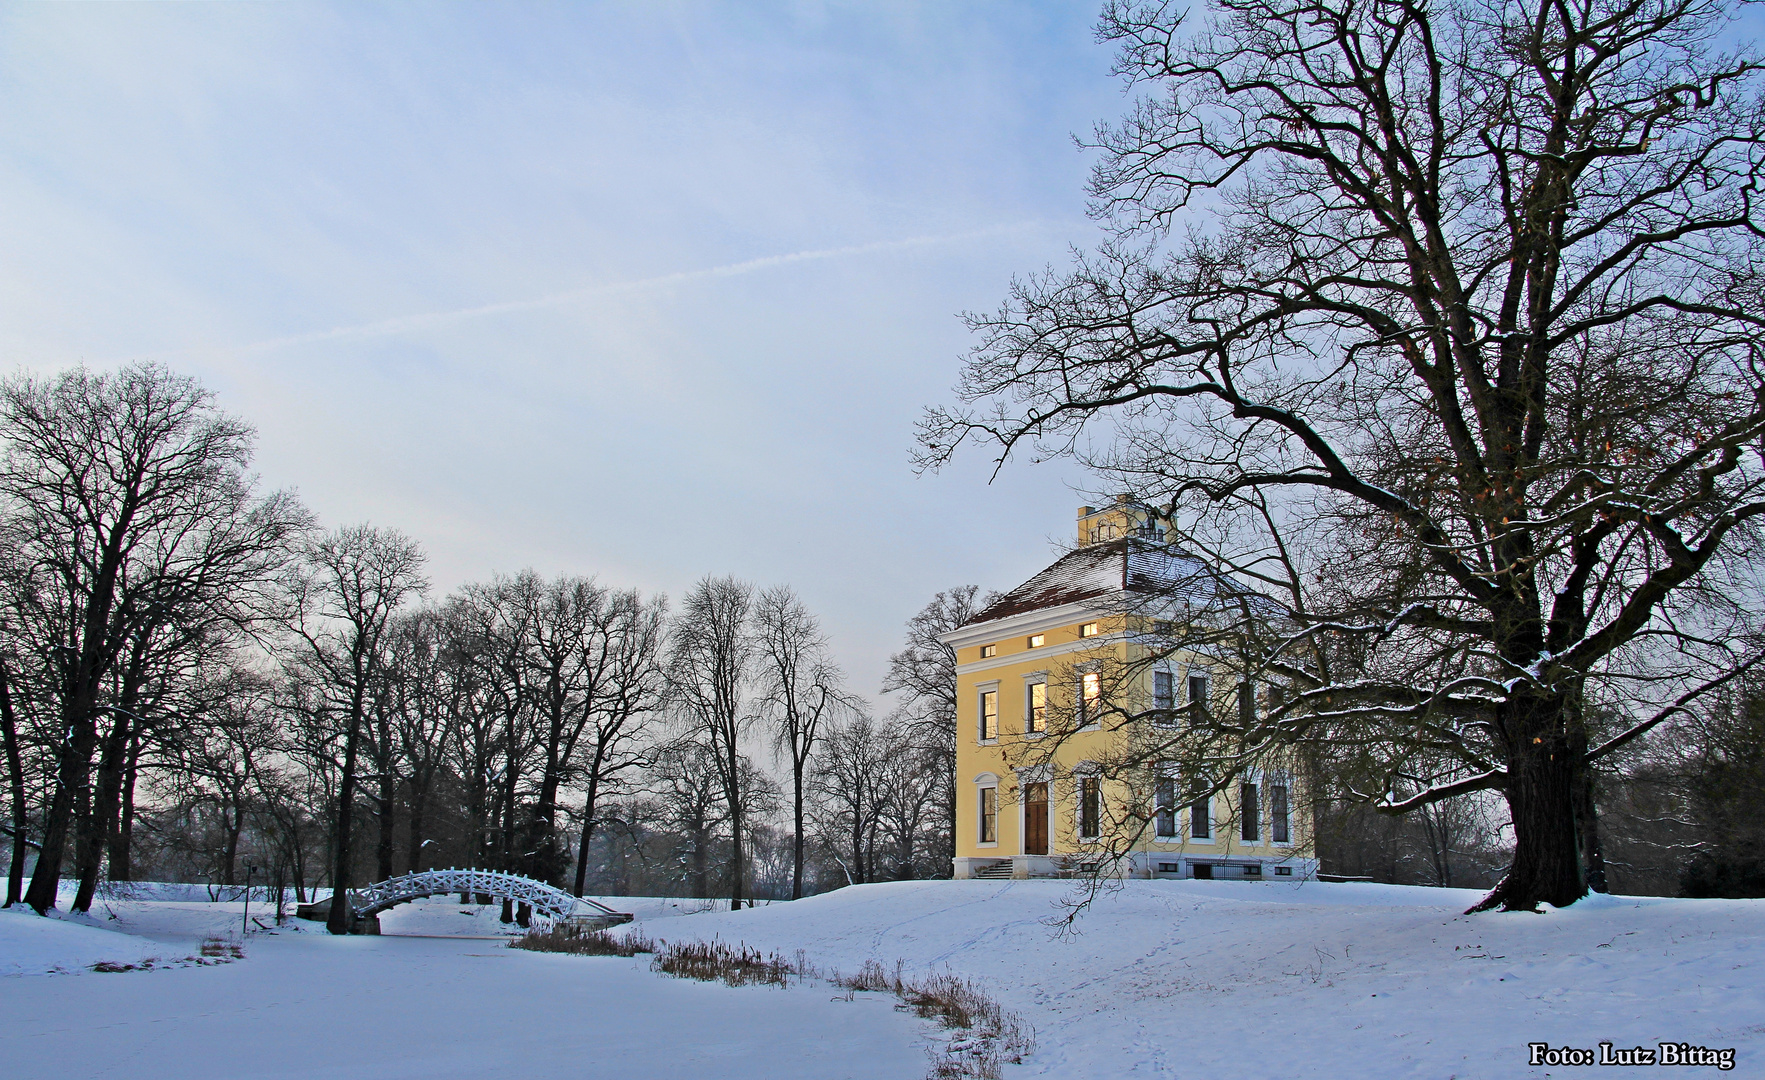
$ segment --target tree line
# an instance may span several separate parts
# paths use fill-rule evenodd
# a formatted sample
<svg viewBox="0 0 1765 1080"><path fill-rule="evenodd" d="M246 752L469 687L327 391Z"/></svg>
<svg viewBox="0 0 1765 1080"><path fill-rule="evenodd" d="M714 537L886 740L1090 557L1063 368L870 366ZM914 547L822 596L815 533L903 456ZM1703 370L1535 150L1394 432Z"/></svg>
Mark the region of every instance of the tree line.
<svg viewBox="0 0 1765 1080"><path fill-rule="evenodd" d="M849 688L818 620L790 588L706 575L678 603L577 575L504 574L432 597L421 544L397 530L365 524L324 529L290 491L261 491L250 469L255 433L195 380L152 364L106 372L18 373L0 382L0 714L7 784L8 900L47 912L66 878L76 883L72 909L87 911L100 884L154 875L231 885L246 880L338 889L425 868L463 864L517 872L569 888L727 896L734 906L858 882L949 873L953 703L937 681L954 660L935 638L943 595L914 623L889 675L901 707L882 720ZM331 929L344 930L344 905L333 906Z"/></svg>

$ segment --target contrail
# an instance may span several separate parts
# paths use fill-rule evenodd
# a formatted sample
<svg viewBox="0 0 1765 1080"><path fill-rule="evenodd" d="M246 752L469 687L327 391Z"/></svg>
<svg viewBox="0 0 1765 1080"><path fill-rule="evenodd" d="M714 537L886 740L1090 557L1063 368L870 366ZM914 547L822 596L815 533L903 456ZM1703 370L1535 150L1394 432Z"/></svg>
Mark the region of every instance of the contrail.
<svg viewBox="0 0 1765 1080"><path fill-rule="evenodd" d="M635 291L707 279L738 276L791 264L939 245L1016 231L1036 226L1040 222L1028 221L939 236L925 236L759 257L723 266L678 272L628 281L592 285L532 298L389 318L359 325L339 327L274 338L236 347L233 352L260 352L295 345L341 339L389 335L481 317L560 306L603 295Z"/></svg>

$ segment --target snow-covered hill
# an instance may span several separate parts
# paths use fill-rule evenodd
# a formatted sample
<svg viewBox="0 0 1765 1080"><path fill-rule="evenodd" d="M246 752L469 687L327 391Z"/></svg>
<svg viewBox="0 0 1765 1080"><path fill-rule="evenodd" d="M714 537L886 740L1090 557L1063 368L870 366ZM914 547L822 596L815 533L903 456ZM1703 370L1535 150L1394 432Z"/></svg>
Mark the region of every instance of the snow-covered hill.
<svg viewBox="0 0 1765 1080"><path fill-rule="evenodd" d="M87 918L42 918L21 905L0 911L0 976L51 974L87 970L99 962L120 965L145 963L149 959L166 957L167 950L143 938L111 930Z"/></svg>
<svg viewBox="0 0 1765 1080"><path fill-rule="evenodd" d="M1072 886L1056 881L892 883L852 888L793 904L644 924L651 937L716 936L782 952L803 948L814 962L853 971L869 958L912 970L947 968L976 978L1037 1029L1038 1050L1020 1075L1060 1077L1173 1076L1197 1077L1484 1078L1580 1074L1528 1066L1528 1042L1596 1049L1603 1040L1621 1047L1672 1042L1738 1050L1737 1075L1765 1075L1765 902L1598 897L1547 914L1463 914L1480 892L1358 884L1136 881L1101 896L1064 937L1049 927Z"/></svg>

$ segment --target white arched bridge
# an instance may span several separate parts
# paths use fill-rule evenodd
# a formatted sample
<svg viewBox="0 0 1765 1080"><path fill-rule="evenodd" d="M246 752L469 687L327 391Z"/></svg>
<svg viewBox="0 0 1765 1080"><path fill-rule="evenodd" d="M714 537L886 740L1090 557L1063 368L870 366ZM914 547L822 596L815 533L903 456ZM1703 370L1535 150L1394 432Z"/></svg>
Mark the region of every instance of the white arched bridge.
<svg viewBox="0 0 1765 1080"><path fill-rule="evenodd" d="M512 873L477 869L439 869L410 873L348 891L354 921L369 920L395 905L436 895L461 894L486 895L523 904L553 920L603 928L628 922L634 917L587 898L579 898L543 882ZM329 900L302 906L301 917L324 919L329 913Z"/></svg>

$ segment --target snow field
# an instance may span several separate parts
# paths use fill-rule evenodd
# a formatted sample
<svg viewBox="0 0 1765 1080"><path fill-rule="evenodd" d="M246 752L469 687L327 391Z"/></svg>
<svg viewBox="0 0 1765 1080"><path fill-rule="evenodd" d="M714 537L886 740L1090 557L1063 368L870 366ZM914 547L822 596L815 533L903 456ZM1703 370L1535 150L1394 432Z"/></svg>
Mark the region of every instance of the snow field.
<svg viewBox="0 0 1765 1080"><path fill-rule="evenodd" d="M1547 914L1459 914L1479 893L1358 884L1136 881L1101 895L1065 935L1052 928L1071 883L962 881L876 884L741 912L705 911L703 901L603 898L640 918L632 930L668 941L721 938L852 974L870 959L913 976L946 970L973 980L1036 1030L1036 1053L1007 1077L1184 1077L1499 1078L1585 1075L1526 1065L1528 1041L1589 1048L1680 1042L1738 1050L1734 1076L1765 1073L1765 902L1597 898ZM93 975L89 964L189 955L204 936L237 937L241 905L156 900L106 901L85 921L0 912L0 983L0 1062L22 1075L168 1077L492 1076L920 1078L943 1033L894 1009L893 997L816 987L735 989L655 976L645 960L528 953L504 947L498 909L434 898L387 912L382 937L331 938L311 923L249 938L242 963ZM42 979L23 973L55 969L88 973Z"/></svg>
<svg viewBox="0 0 1765 1080"><path fill-rule="evenodd" d="M896 1011L878 994L845 1001L823 987L735 988L656 976L646 960L530 953L477 937L395 936L334 938L312 929L253 934L245 943L245 959L225 965L101 974L84 970L87 958L162 953L173 943L192 953L201 936L227 923L237 935L239 904L118 901L115 921L159 940L12 912L0 916L0 957L46 932L78 931L78 947L63 933L40 952L61 948L63 976L0 978L0 1075L177 1080L246 1076L295 1080L544 1078L658 1080L710 1074L735 1080L914 1080L925 1075L928 1025ZM496 904L480 910L431 898L392 913L422 931L451 917L475 930L498 925ZM654 917L681 907L662 900L652 907Z"/></svg>
<svg viewBox="0 0 1765 1080"><path fill-rule="evenodd" d="M105 928L89 918L41 918L27 908L17 906L0 911L0 977L67 973L88 970L96 963L141 964L150 960L171 959L168 950L151 941ZM8 996L0 989L0 997Z"/></svg>
<svg viewBox="0 0 1765 1080"><path fill-rule="evenodd" d="M1085 1077L1144 1076L1394 1078L1499 1078L1549 1075L1526 1065L1528 1041L1595 1048L1599 1042L1651 1046L1664 1040L1738 1049L1736 1075L1761 1075L1765 1060L1765 901L1706 901L1600 897L1547 914L1463 914L1480 892L1360 884L1134 881L1101 896L1064 937L1048 926L1073 888L1057 881L892 883L851 888L792 904L636 927L652 937L714 936L789 955L799 948L821 967L853 971L870 959L913 972L946 969L972 978L1036 1029L1037 1053L1012 1076Z"/></svg>

